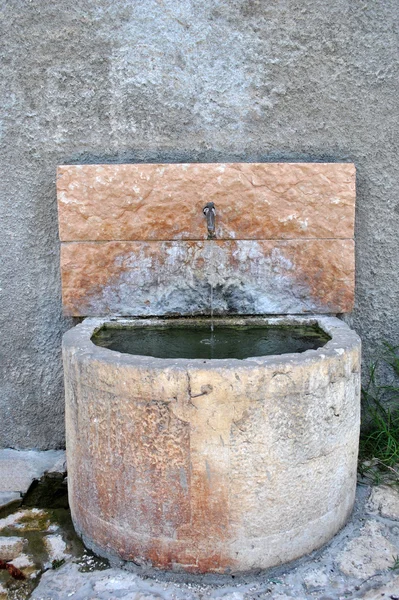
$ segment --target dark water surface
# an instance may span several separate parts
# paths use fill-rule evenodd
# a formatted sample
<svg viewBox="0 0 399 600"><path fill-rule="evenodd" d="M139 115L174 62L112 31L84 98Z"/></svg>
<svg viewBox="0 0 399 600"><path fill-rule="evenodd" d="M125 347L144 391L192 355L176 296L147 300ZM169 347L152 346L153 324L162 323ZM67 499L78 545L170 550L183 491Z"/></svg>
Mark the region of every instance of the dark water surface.
<svg viewBox="0 0 399 600"><path fill-rule="evenodd" d="M258 326L251 325L245 326L228 326L215 324L213 333L210 329L210 325L201 325L194 326L159 326L137 327L106 325L93 335L92 340L94 344L124 353L162 358L211 359L224 359L229 358L244 359L250 357L281 354L296 352L303 352L309 349L316 349L324 345L331 338L318 327L313 325L299 326L284 326L280 325Z"/></svg>

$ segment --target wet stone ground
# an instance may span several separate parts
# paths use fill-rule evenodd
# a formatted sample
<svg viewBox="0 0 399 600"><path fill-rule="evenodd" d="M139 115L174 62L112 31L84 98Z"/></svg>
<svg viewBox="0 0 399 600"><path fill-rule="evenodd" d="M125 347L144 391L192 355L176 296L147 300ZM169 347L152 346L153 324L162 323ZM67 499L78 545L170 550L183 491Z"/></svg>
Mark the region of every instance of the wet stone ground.
<svg viewBox="0 0 399 600"><path fill-rule="evenodd" d="M24 600L31 597L32 592L38 584L43 573L49 570L55 571L67 562L73 562L79 565L80 573L109 568L109 563L94 556L91 552L87 551L74 531L67 503L66 484L58 477L44 477L39 487L34 483L20 506L5 507L0 512L0 560L8 565L12 565L15 569L0 568L0 600Z"/></svg>
<svg viewBox="0 0 399 600"><path fill-rule="evenodd" d="M96 600L204 600L209 599L240 600L338 600L361 598L365 600L399 600L399 494L397 487L387 484L371 487L364 479L359 484L355 509L349 523L331 542L321 549L293 563L255 575L217 579L206 577L180 579L168 577L161 574L151 577L110 564L86 550L74 531L67 506L65 474L52 471L34 482L18 501L4 503L0 511L0 560L22 572L24 579L18 580L7 568L0 569L0 600Z"/></svg>

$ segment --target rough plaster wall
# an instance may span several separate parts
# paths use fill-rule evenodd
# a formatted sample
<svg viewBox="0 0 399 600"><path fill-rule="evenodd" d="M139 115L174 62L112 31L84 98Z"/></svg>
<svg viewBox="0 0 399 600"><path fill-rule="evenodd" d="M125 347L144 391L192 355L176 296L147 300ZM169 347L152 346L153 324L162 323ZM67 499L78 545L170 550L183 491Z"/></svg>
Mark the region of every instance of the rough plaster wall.
<svg viewBox="0 0 399 600"><path fill-rule="evenodd" d="M0 16L1 120L0 310L1 338L0 446L49 448L61 446L64 442L63 397L60 341L62 332L73 324L61 316L55 177L57 163L153 161L261 161L266 160L355 161L358 171L357 240L357 297L355 313L346 319L363 337L366 355L383 339L399 343L399 235L398 5L396 0L373 1L319 0L145 0L77 0L73 2L38 0L2 0Z"/></svg>

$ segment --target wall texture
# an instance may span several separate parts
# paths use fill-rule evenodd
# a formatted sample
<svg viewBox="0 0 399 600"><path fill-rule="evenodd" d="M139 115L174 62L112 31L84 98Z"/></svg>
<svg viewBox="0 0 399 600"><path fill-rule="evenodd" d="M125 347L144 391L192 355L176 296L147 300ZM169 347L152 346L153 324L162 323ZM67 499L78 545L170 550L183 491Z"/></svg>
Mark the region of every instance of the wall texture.
<svg viewBox="0 0 399 600"><path fill-rule="evenodd" d="M1 375L0 412L0 446L52 448L64 445L62 372L60 350L61 334L74 323L61 315L58 241L55 184L56 166L61 163L208 161L352 161L357 165L358 186L356 231L357 253L356 310L345 319L363 336L366 357L384 339L399 343L399 198L398 39L399 9L396 1L338 0L229 0L146 0L77 0L72 3L42 0L16 0L0 4L0 83L3 92L0 107L1 160L0 271L0 361Z"/></svg>

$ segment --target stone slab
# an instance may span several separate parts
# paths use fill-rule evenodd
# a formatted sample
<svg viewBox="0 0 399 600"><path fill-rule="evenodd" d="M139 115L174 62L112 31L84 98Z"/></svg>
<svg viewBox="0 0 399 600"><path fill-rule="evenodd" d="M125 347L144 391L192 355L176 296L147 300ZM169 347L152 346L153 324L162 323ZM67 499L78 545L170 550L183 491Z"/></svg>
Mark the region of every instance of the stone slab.
<svg viewBox="0 0 399 600"><path fill-rule="evenodd" d="M21 503L22 500L21 495L19 492L0 492L0 509L5 508L13 504L18 505L16 504Z"/></svg>
<svg viewBox="0 0 399 600"><path fill-rule="evenodd" d="M75 600L87 600L91 598L98 600L113 600L117 598L122 598L129 600L197 600L197 595L186 590L180 590L174 585L169 586L149 580L145 581L133 574L117 569L110 569L88 573L83 573L79 571L78 565L69 563L56 570L49 570L44 573L38 586L32 593L31 600L64 600L70 596Z"/></svg>
<svg viewBox="0 0 399 600"><path fill-rule="evenodd" d="M386 537L386 530L383 525L375 521L369 520L360 531L359 535L348 542L346 546L337 556L337 563L342 573L348 576L354 577L363 580L373 576L380 571L387 570L392 567L395 559L399 552L399 547L394 546Z"/></svg>
<svg viewBox="0 0 399 600"><path fill-rule="evenodd" d="M61 260L64 311L66 315L86 316L109 315L139 316L173 314L185 315L200 314L243 314L338 313L351 311L354 299L354 244L352 240L223 241L216 240L204 242L173 241L169 242L107 242L67 243L62 245Z"/></svg>
<svg viewBox="0 0 399 600"><path fill-rule="evenodd" d="M19 556L22 552L24 545L25 541L23 538L14 536L8 536L6 537L0 537L0 559L7 562L12 560Z"/></svg>
<svg viewBox="0 0 399 600"><path fill-rule="evenodd" d="M50 526L50 521L47 514L44 510L36 508L32 508L30 509L23 509L12 513L7 516L0 519L0 532L6 529L20 532L35 531L47 531Z"/></svg>
<svg viewBox="0 0 399 600"><path fill-rule="evenodd" d="M221 239L273 239L352 238L354 230L355 190L355 168L353 164L335 163L243 163L221 164L192 163L182 164L68 165L59 167L57 181L60 239L64 241L127 240L207 240L207 229L202 209L210 200L216 205L216 238Z"/></svg>
<svg viewBox="0 0 399 600"><path fill-rule="evenodd" d="M66 552L67 546L61 535L57 534L55 535L49 535L44 537L44 543L49 556L49 561L58 560L62 560L68 557L70 555Z"/></svg>
<svg viewBox="0 0 399 600"><path fill-rule="evenodd" d="M390 486L380 486L373 488L366 508L369 513L374 514L378 514L384 517L399 521L399 494L397 490Z"/></svg>
<svg viewBox="0 0 399 600"><path fill-rule="evenodd" d="M0 450L0 492L11 492L26 493L33 480L42 477L44 473L51 470L56 463L60 464L61 457L65 462L65 452L61 450L35 451L37 450L21 451L10 449Z"/></svg>
<svg viewBox="0 0 399 600"><path fill-rule="evenodd" d="M393 580L383 585L369 591L364 595L361 596L362 600L399 600L399 577L397 577Z"/></svg>
<svg viewBox="0 0 399 600"><path fill-rule="evenodd" d="M27 555L22 553L17 556L12 562L13 566L14 566L20 569L25 569L34 567L35 565L31 557ZM20 539L22 538L17 538Z"/></svg>

